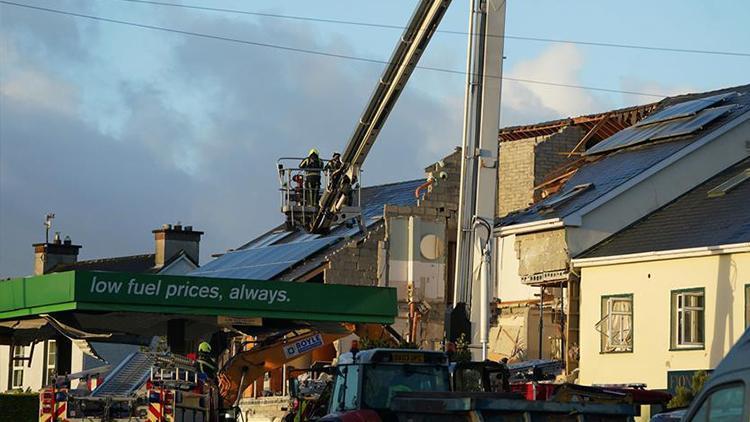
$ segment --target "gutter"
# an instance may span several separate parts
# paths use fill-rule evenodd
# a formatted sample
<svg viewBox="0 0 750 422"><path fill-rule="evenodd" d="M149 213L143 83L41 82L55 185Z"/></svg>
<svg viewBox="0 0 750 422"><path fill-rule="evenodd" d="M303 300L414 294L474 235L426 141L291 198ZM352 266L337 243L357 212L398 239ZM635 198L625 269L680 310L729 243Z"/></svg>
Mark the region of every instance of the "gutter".
<svg viewBox="0 0 750 422"><path fill-rule="evenodd" d="M580 258L571 260L571 265L576 268L594 267L612 265L653 261L673 259L688 258L727 254L750 252L750 242L739 243L711 246L648 252L607 256L602 257Z"/></svg>
<svg viewBox="0 0 750 422"><path fill-rule="evenodd" d="M564 222L559 218L553 218L544 220L498 227L493 230L493 237L504 237L509 235L530 233L561 228L565 226Z"/></svg>

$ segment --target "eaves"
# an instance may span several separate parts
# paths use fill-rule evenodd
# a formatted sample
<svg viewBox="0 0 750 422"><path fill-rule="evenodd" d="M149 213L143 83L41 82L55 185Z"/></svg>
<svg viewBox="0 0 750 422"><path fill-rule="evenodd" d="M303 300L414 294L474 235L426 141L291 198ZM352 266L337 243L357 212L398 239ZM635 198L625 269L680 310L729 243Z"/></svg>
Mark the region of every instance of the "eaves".
<svg viewBox="0 0 750 422"><path fill-rule="evenodd" d="M618 255L598 257L573 259L570 264L575 268L596 267L623 264L686 258L701 257L715 255L750 252L750 242L700 247L646 252Z"/></svg>

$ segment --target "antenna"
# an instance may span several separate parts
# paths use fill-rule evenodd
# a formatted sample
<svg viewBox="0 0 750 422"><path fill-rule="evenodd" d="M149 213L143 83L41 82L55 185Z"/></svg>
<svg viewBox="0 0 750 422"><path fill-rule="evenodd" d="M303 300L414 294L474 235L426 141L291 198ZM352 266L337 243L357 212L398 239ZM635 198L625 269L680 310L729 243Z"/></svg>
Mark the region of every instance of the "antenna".
<svg viewBox="0 0 750 422"><path fill-rule="evenodd" d="M52 221L55 217L55 213L46 213L44 225L45 227L45 243L49 243L49 232L52 225Z"/></svg>

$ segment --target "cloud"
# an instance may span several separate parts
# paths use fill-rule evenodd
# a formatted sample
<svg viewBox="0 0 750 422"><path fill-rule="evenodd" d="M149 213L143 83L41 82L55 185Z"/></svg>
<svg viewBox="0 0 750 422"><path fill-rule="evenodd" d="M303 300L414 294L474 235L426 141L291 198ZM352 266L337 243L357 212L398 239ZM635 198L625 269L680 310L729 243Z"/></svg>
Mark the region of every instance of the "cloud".
<svg viewBox="0 0 750 422"><path fill-rule="evenodd" d="M660 95L664 97L686 94L692 92L700 92L701 90L692 86L678 86L645 79L634 76L624 76L620 78L620 90L627 91ZM662 98L628 94L623 94L624 102L630 104L643 104L658 101Z"/></svg>
<svg viewBox="0 0 750 422"><path fill-rule="evenodd" d="M278 206L275 160L282 156L303 155L313 145L327 155L344 146L380 72L381 67L209 40L158 33L139 34L147 51L150 43L159 43L159 63L136 62L125 72L117 71L104 50L108 41L117 45L122 39L108 40L105 27L65 28L78 33L67 47L57 31L31 31L33 25L20 17L3 40L16 59L4 65L0 97L0 151L0 276L28 274L33 264L30 244L43 238L42 217L49 210L57 213L55 228L83 245L81 259L150 252L153 247L150 230L164 223L182 221L206 232L201 246L204 261L213 253L237 246L282 221ZM453 103L440 101L416 89L407 87L366 163L363 183L372 184L422 177L422 167L450 152L460 141L460 112ZM169 25L203 32L353 54L355 49L340 39L323 39L310 28L232 19L209 15L172 13L151 19L169 19ZM99 36L96 49L68 55L41 55L19 46L30 44L43 46L39 51L58 49L73 51L95 31ZM135 54L117 60L144 60ZM117 130L109 130L115 115Z"/></svg>
<svg viewBox="0 0 750 422"><path fill-rule="evenodd" d="M585 90L505 80L503 84L503 103L505 115L502 120L508 124L528 123L598 112L606 110L608 106L590 92ZM507 77L567 84L581 85L580 74L585 64L584 55L577 46L566 44L553 44L535 58L518 62L504 73Z"/></svg>
<svg viewBox="0 0 750 422"><path fill-rule="evenodd" d="M0 94L11 99L29 104L33 106L51 110L61 113L69 114L74 113L78 102L75 89L67 82L58 77L41 71L35 68L33 64L20 55L15 43L10 40L7 34L0 32L0 56L4 61L3 67L8 70L3 73L0 86Z"/></svg>

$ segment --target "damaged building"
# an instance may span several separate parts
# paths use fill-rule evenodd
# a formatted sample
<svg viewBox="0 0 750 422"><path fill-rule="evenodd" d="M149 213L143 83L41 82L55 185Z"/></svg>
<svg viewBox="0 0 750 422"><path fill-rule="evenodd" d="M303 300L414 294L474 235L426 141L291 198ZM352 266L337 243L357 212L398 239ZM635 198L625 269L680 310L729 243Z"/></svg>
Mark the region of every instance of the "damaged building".
<svg viewBox="0 0 750 422"><path fill-rule="evenodd" d="M712 92L679 96L665 99L645 118L595 144L582 145L573 152L578 159L537 186L546 191L539 194L542 199L526 209L508 214L497 221L495 232L498 242L498 295L502 303L523 300L538 301L533 295L544 293L544 302L564 312L557 333L559 340L553 339L548 331L543 331L541 343L562 343L570 370L577 368L579 352L580 306L579 276L570 264L572 259L746 157L749 153L750 120L749 86L741 86ZM497 338L503 339L502 320Z"/></svg>

